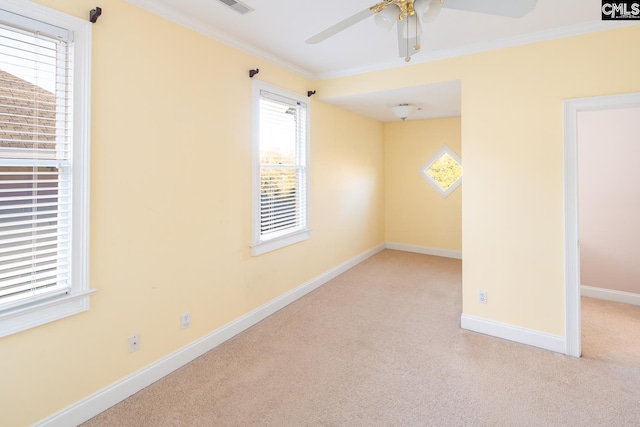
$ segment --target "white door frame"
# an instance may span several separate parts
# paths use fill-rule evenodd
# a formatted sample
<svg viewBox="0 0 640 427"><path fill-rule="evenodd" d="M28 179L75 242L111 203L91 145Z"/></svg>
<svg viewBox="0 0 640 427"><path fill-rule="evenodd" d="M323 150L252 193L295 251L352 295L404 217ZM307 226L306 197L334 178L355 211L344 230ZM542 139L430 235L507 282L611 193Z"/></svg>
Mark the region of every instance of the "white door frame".
<svg viewBox="0 0 640 427"><path fill-rule="evenodd" d="M578 112L640 107L640 92L626 94L564 100L564 183L565 197L564 201L565 229L565 323L566 354L579 358L581 354L580 273L578 202L578 153L577 116Z"/></svg>

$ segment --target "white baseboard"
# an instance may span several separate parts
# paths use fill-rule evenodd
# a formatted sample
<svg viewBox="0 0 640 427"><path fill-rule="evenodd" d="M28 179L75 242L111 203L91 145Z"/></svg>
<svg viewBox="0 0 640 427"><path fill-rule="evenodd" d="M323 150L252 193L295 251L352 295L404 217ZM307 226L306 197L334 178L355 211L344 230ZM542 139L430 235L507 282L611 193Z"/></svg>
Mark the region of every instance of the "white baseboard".
<svg viewBox="0 0 640 427"><path fill-rule="evenodd" d="M511 325L463 314L461 317L461 327L464 329L508 340L560 353L565 354L566 350L566 341L564 337L544 333Z"/></svg>
<svg viewBox="0 0 640 427"><path fill-rule="evenodd" d="M582 285L581 288L581 295L588 297L604 300L640 306L640 294L626 292Z"/></svg>
<svg viewBox="0 0 640 427"><path fill-rule="evenodd" d="M36 424L37 426L56 427L64 427L80 424L100 413L153 383L247 329L348 270L384 249L384 245L379 245L322 274L226 325L206 336L142 369L47 418Z"/></svg>
<svg viewBox="0 0 640 427"><path fill-rule="evenodd" d="M385 246L388 249L417 253L436 256L443 257L458 259L462 259L462 255L461 251L457 251L451 250L434 248L426 247L415 245L391 242L387 242Z"/></svg>

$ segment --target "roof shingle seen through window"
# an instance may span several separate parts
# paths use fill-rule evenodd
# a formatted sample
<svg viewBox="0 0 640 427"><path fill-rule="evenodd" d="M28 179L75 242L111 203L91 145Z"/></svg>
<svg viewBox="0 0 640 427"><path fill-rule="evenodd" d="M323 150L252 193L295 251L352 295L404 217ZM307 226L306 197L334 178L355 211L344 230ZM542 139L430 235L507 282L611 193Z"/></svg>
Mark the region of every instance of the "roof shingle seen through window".
<svg viewBox="0 0 640 427"><path fill-rule="evenodd" d="M54 149L56 138L55 132L56 118L56 98L54 94L36 85L24 80L5 71L0 70L0 148Z"/></svg>

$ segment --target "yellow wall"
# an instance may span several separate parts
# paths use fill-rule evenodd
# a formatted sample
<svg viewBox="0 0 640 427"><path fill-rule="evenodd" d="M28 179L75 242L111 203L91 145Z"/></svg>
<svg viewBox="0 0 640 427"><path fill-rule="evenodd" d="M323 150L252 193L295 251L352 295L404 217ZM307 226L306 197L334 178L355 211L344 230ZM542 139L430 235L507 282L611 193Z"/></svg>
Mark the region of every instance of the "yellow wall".
<svg viewBox="0 0 640 427"><path fill-rule="evenodd" d="M34 423L150 364L325 271L384 241L384 202L383 125L319 102L321 96L334 97L457 79L462 79L462 150L464 166L463 245L463 307L464 313L558 335L564 335L564 287L562 125L562 99L640 91L640 57L634 55L640 36L640 25L621 29L314 83L119 1L110 0L93 31L91 234L91 287L98 289L89 312L0 339L0 356L5 369L0 370L0 425L22 425ZM250 255L250 107L251 85L246 71L259 66L259 78L298 92L316 88L319 94L312 98L312 239L253 259ZM84 19L96 3L87 0L37 0ZM129 355L126 338L136 332L142 335L142 349ZM192 327L182 331L178 325L181 312L192 312ZM474 300L477 289L489 291L489 304L480 306Z"/></svg>
<svg viewBox="0 0 640 427"><path fill-rule="evenodd" d="M462 220L463 240L463 313L564 337L565 318L564 281L563 117L563 99L640 91L640 57L629 53L636 51L640 36L640 24L628 27L433 62L323 81L317 91L328 97L371 92L458 79L462 80L462 144L464 175ZM489 304L481 305L476 302L476 292L481 289L488 290Z"/></svg>
<svg viewBox="0 0 640 427"><path fill-rule="evenodd" d="M385 142L385 198L386 218L385 225L386 241L432 248L461 251L462 247L462 185L454 191L445 199L418 173L418 169L438 151L445 144L460 156L461 152L461 121L459 117L441 119L386 123L384 128Z"/></svg>
<svg viewBox="0 0 640 427"><path fill-rule="evenodd" d="M20 426L35 423L152 363L355 256L384 242L384 205L383 125L312 99L311 172L311 240L257 257L251 257L251 83L247 70L260 67L259 78L302 94L314 88L313 83L118 0L110 0L93 30L91 208L91 287L99 290L91 299L91 311L0 339L0 426ZM85 19L96 2L83 0L39 0L43 4ZM141 350L128 354L128 336L141 333ZM191 311L192 327L180 330L180 314Z"/></svg>

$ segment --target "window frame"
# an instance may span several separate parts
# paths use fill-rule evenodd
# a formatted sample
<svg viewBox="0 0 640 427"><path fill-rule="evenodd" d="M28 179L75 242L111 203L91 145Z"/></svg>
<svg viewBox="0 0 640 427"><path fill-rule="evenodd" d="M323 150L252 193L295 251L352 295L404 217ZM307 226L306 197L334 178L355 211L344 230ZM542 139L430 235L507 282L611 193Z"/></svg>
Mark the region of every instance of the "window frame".
<svg viewBox="0 0 640 427"><path fill-rule="evenodd" d="M73 34L73 40L70 44L73 65L71 71L73 79L72 115L73 125L72 130L73 134L71 162L72 174L72 223L71 240L72 244L71 267L71 289L67 294L17 306L0 311L0 337L19 332L85 311L89 309L89 295L96 291L89 288L89 246L90 128L91 50L91 23L59 11L34 3L21 0L4 0L0 9L21 16L3 20L8 26L25 27L24 17L66 30Z"/></svg>
<svg viewBox="0 0 640 427"><path fill-rule="evenodd" d="M311 107L309 98L304 96L255 79L252 82L252 242L251 246L252 256L257 256L272 251L306 240L310 238L310 175L309 170L310 148L310 125ZM263 238L261 231L260 211L261 197L260 180L261 176L260 171L261 167L260 158L260 104L261 94L263 90L305 105L306 109L305 132L305 140L297 143L305 143L304 152L304 177L305 185L303 201L305 205L304 211L303 226L290 232L279 233L275 236L270 238Z"/></svg>
<svg viewBox="0 0 640 427"><path fill-rule="evenodd" d="M450 147L445 144L430 158L418 169L418 173L440 194L442 198L446 198L462 184L462 173L459 178L446 189L443 189L426 171L444 155L447 154L455 160L460 166L462 169L463 165L461 159Z"/></svg>

